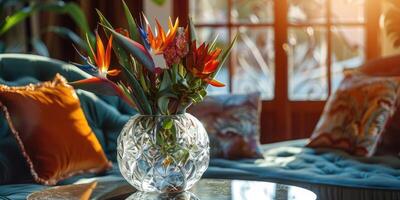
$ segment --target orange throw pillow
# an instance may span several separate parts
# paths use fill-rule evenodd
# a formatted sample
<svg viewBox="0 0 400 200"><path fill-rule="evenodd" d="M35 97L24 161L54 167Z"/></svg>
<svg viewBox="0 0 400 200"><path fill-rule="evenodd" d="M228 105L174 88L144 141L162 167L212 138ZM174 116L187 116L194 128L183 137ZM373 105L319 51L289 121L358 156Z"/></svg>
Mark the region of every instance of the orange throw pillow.
<svg viewBox="0 0 400 200"><path fill-rule="evenodd" d="M10 127L26 159L32 175L36 182L47 185L54 185L60 180L67 178L74 175L87 172L94 173L102 172L110 168L111 164L107 159L100 144L95 135L89 126L87 121L81 108L79 100L72 87L68 85L65 79L61 75L57 74L53 81L46 82L36 85L31 85L20 87L11 87L0 85L0 105L6 117Z"/></svg>

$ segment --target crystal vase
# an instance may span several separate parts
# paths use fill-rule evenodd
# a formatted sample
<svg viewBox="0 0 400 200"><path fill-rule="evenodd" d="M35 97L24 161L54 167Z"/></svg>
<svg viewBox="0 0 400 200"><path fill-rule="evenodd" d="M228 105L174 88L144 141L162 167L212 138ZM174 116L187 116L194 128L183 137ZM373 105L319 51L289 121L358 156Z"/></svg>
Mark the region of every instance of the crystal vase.
<svg viewBox="0 0 400 200"><path fill-rule="evenodd" d="M122 175L133 186L140 191L147 192L172 193L184 191L190 189L201 177L207 168L209 163L209 141L208 136L201 122L193 116L189 114L181 114L177 115L165 115L155 116L137 115L132 117L124 127L118 139L117 152L118 164Z"/></svg>

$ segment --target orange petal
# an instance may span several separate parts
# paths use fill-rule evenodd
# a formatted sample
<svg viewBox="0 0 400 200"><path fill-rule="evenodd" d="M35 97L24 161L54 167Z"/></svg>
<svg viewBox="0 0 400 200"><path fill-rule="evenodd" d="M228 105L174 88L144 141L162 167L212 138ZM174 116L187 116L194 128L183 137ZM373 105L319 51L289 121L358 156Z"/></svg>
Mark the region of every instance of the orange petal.
<svg viewBox="0 0 400 200"><path fill-rule="evenodd" d="M153 49L154 44L154 40L155 42L154 37L154 36L152 31L150 27L148 25L147 30L148 36L148 40L150 44L150 45Z"/></svg>
<svg viewBox="0 0 400 200"><path fill-rule="evenodd" d="M208 61L205 65L203 72L205 74L209 74L215 72L217 70L219 63L219 62L215 60L210 60L212 61Z"/></svg>
<svg viewBox="0 0 400 200"><path fill-rule="evenodd" d="M222 83L214 79L205 79L206 82L213 86L218 87L223 87L226 86Z"/></svg>
<svg viewBox="0 0 400 200"><path fill-rule="evenodd" d="M220 54L222 50L220 48L216 48L211 54L213 59L216 59Z"/></svg>
<svg viewBox="0 0 400 200"><path fill-rule="evenodd" d="M199 52L204 52L205 47L205 43L202 43L197 50Z"/></svg>
<svg viewBox="0 0 400 200"><path fill-rule="evenodd" d="M176 33L179 26L179 18L176 18L174 26L171 31L172 33Z"/></svg>
<svg viewBox="0 0 400 200"><path fill-rule="evenodd" d="M115 69L107 71L107 75L112 76L116 76L120 74L121 70Z"/></svg>
<svg viewBox="0 0 400 200"><path fill-rule="evenodd" d="M97 54L96 63L100 70L101 71L103 71L103 67L105 63L104 62L104 56L105 52L103 43L98 33L96 33L96 38Z"/></svg>
<svg viewBox="0 0 400 200"><path fill-rule="evenodd" d="M103 70L107 71L109 67L111 58L112 44L113 39L112 34L109 39L105 54L104 63Z"/></svg>
<svg viewBox="0 0 400 200"><path fill-rule="evenodd" d="M157 27L157 32L158 32L157 36L157 40L160 40L160 38L162 42L164 42L166 38L166 37L165 33L162 27L157 19L155 19Z"/></svg>
<svg viewBox="0 0 400 200"><path fill-rule="evenodd" d="M172 31L173 27L172 21L170 16L169 18L168 25L170 31L171 29Z"/></svg>

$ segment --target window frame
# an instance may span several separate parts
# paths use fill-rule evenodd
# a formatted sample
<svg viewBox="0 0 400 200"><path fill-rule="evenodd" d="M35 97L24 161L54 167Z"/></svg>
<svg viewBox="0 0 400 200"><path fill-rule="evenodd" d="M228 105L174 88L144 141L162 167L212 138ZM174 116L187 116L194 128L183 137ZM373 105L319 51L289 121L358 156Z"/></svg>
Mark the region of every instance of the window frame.
<svg viewBox="0 0 400 200"><path fill-rule="evenodd" d="M288 0L274 0L274 23L268 23L255 24L245 23L232 23L230 12L227 12L228 18L227 23L215 24L196 24L196 27L227 27L230 41L232 38L232 28L243 26L250 27L273 27L274 31L275 63L275 74L274 95L273 99L263 101L262 105L261 122L261 142L265 143L291 139L307 137L311 134L312 130L317 122L325 104L326 100L289 100L289 90L288 57L284 47L287 42L289 28L294 27L320 26L326 28L327 32L327 43L328 53L326 62L327 64L328 98L332 92L332 76L331 71L332 57L331 52L332 48L331 35L331 27L357 27L364 26L365 36L365 60L367 61L380 56L381 52L379 38L379 19L381 11L381 5L380 1L372 0L365 0L365 17L364 22L357 23L337 22L332 22L331 15L331 4L333 0L327 0L327 21L323 23L295 24L290 24L287 17L288 11ZM189 15L189 0L174 0L173 5L173 10L174 16L182 19L185 26ZM229 91L232 92L232 86L231 82L235 63L232 60L233 54L228 61L229 71ZM232 0L225 0L229 2L227 9L231 10L232 6Z"/></svg>

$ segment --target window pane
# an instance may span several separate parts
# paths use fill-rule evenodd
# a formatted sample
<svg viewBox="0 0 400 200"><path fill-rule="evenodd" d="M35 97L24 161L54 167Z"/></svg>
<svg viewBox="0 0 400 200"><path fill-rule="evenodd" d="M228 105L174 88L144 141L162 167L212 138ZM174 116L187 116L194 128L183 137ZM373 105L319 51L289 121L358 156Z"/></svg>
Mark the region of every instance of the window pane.
<svg viewBox="0 0 400 200"><path fill-rule="evenodd" d="M274 13L273 8L274 10L273 0L233 0L232 3L232 7L231 14L233 22L252 23L273 23Z"/></svg>
<svg viewBox="0 0 400 200"><path fill-rule="evenodd" d="M228 30L227 28L196 28L196 33L199 41L210 43L218 36L216 46L222 49L226 49L228 46L229 35ZM224 94L229 93L229 71L227 65L227 61L216 77L217 80L225 84L227 86L223 87L214 87L212 86L208 87L208 93L211 94Z"/></svg>
<svg viewBox="0 0 400 200"><path fill-rule="evenodd" d="M233 92L238 93L261 92L263 99L272 99L274 96L274 72L275 68L274 63L274 33L272 28L252 28L240 27L238 31L240 35L234 49L234 60L233 88Z"/></svg>
<svg viewBox="0 0 400 200"><path fill-rule="evenodd" d="M332 18L333 22L364 22L364 20L365 0L332 0L331 7Z"/></svg>
<svg viewBox="0 0 400 200"><path fill-rule="evenodd" d="M289 23L295 24L308 23L322 23L326 22L326 18L327 10L326 12L327 4L327 0L288 0L288 19Z"/></svg>
<svg viewBox="0 0 400 200"><path fill-rule="evenodd" d="M332 65L331 69L332 79L332 89L335 90L338 86L340 82L343 78L343 70L347 68L352 68L360 66L364 62L365 56L365 32L363 27L333 27L331 31L332 31Z"/></svg>
<svg viewBox="0 0 400 200"><path fill-rule="evenodd" d="M292 100L322 100L326 99L328 95L326 62L327 52L327 46L326 29L324 28L306 27L308 28L288 28L288 58L289 80L289 98Z"/></svg>
<svg viewBox="0 0 400 200"><path fill-rule="evenodd" d="M226 23L228 19L227 13L228 11L227 0L217 0L219 1L211 0L190 0L190 14L193 18L194 23Z"/></svg>

